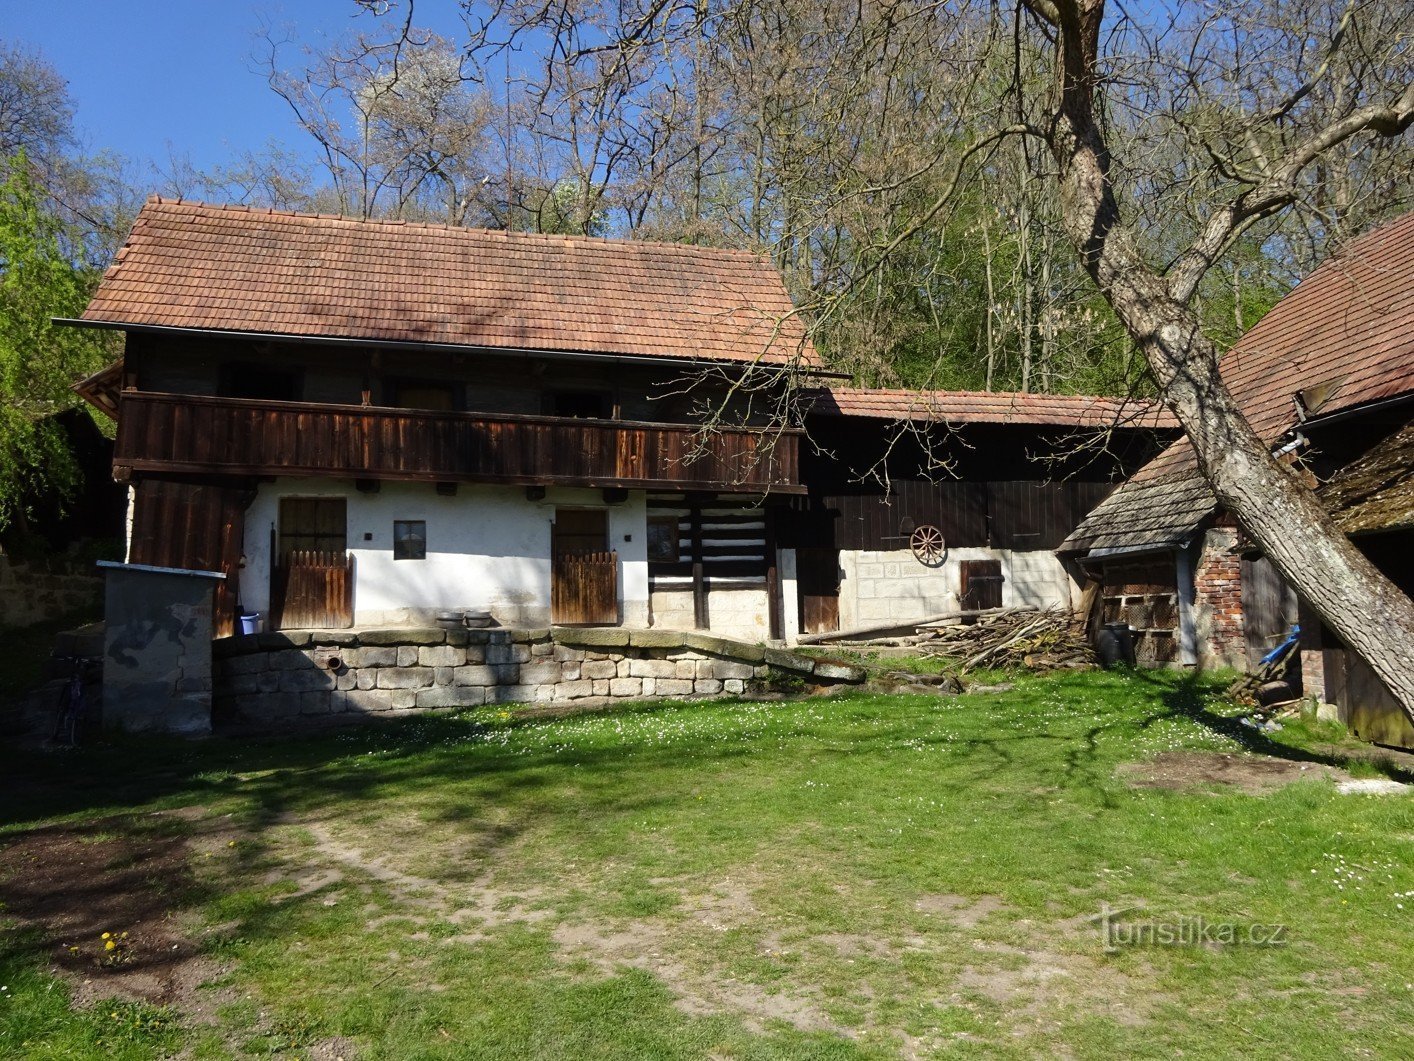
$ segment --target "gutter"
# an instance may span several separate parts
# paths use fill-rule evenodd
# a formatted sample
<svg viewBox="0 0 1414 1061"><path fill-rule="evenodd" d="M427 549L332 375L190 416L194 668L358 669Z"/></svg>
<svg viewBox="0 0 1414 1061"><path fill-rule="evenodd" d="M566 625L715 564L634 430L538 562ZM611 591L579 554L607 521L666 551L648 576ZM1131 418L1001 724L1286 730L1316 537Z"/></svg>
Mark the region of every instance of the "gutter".
<svg viewBox="0 0 1414 1061"><path fill-rule="evenodd" d="M797 372L817 378L846 380L853 379L852 374L822 369L743 360L620 354L604 354L599 352L475 346L463 344L351 338L334 336L311 336L236 330L129 324L123 322L54 317L50 323L60 326L174 336L196 336L219 339L235 339L375 350L400 350L454 353L484 352L501 356L531 359L605 362L618 365L655 365L681 367L686 364L721 369L728 366L755 367Z"/></svg>

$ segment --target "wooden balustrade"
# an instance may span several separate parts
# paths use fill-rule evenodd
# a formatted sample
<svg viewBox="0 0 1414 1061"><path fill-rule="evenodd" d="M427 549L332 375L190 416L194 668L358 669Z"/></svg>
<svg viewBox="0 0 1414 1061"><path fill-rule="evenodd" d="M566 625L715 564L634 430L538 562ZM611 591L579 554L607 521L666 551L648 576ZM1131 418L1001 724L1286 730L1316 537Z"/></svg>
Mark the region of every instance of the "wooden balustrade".
<svg viewBox="0 0 1414 1061"><path fill-rule="evenodd" d="M233 476L332 476L395 480L452 481L753 492L804 493L799 474L800 432L721 428L706 435L688 425L461 412L455 413L342 405L259 401L129 390L122 392L114 461L116 471Z"/></svg>

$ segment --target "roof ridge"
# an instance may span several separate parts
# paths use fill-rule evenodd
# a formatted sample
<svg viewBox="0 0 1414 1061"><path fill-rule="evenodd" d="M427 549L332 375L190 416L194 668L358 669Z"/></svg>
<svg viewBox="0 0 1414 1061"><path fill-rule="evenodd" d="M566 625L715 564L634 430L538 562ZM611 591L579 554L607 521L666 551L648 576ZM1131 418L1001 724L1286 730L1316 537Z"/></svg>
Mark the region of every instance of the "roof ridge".
<svg viewBox="0 0 1414 1061"><path fill-rule="evenodd" d="M497 229L421 220L359 217L347 214L302 211L237 203L218 203L182 197L165 197L155 193L148 196L145 204L186 207L208 210L304 220L331 220L360 225L486 235L510 239L577 244L646 247L653 247L688 253L739 256L769 264L768 254L744 248L706 246L665 240L648 240L633 238L532 232L507 229Z"/></svg>

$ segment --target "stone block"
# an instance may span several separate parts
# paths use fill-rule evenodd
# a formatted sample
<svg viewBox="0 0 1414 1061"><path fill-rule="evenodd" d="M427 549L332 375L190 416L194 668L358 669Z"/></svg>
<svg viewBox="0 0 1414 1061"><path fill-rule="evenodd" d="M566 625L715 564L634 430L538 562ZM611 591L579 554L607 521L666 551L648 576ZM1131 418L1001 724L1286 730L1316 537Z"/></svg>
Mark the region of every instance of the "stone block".
<svg viewBox="0 0 1414 1061"><path fill-rule="evenodd" d="M530 628L518 631L512 631L512 637L514 641L533 643L550 642L552 634L551 628Z"/></svg>
<svg viewBox="0 0 1414 1061"><path fill-rule="evenodd" d="M262 649L273 650L302 647L309 645L311 641L311 634L303 631L266 631L255 635L257 642Z"/></svg>
<svg viewBox="0 0 1414 1061"><path fill-rule="evenodd" d="M590 660L583 663L580 668L580 673L583 678L592 679L609 679L617 676L617 664L611 660Z"/></svg>
<svg viewBox="0 0 1414 1061"><path fill-rule="evenodd" d="M611 627L588 627L584 628L564 627L556 627L551 630L551 635L558 644L618 647L627 647L630 642L630 631L621 628Z"/></svg>
<svg viewBox="0 0 1414 1061"><path fill-rule="evenodd" d="M315 665L312 656L304 652L294 650L273 651L267 655L270 670L291 670L311 668Z"/></svg>
<svg viewBox="0 0 1414 1061"><path fill-rule="evenodd" d="M267 656L264 652L227 658L221 665L225 674L230 676L241 675L252 675L269 669Z"/></svg>
<svg viewBox="0 0 1414 1061"><path fill-rule="evenodd" d="M562 677L561 665L551 660L546 660L540 662L521 664L519 682L526 685L535 684L552 684L560 681Z"/></svg>
<svg viewBox="0 0 1414 1061"><path fill-rule="evenodd" d="M260 693L270 693L279 690L280 676L286 672L272 671L267 671L256 675L257 689Z"/></svg>
<svg viewBox="0 0 1414 1061"><path fill-rule="evenodd" d="M565 662L560 664L561 672L561 680L566 681L573 681L581 679L582 664L575 662Z"/></svg>
<svg viewBox="0 0 1414 1061"><path fill-rule="evenodd" d="M465 662L473 664L481 664L486 662L485 657L485 646L473 644L467 646L464 650L465 658Z"/></svg>
<svg viewBox="0 0 1414 1061"><path fill-rule="evenodd" d="M397 665L398 648L394 646L372 646L357 648L346 661L352 667L389 667Z"/></svg>
<svg viewBox="0 0 1414 1061"><path fill-rule="evenodd" d="M532 659L539 659L552 658L556 646L549 642L537 642L530 645Z"/></svg>
<svg viewBox="0 0 1414 1061"><path fill-rule="evenodd" d="M719 695L723 690L723 681L712 678L703 678L695 680L694 687L694 692L699 695Z"/></svg>
<svg viewBox="0 0 1414 1061"><path fill-rule="evenodd" d="M463 665L466 661L466 654L465 649L448 645L440 646L423 646L417 650L417 663L422 666L437 667L453 667Z"/></svg>
<svg viewBox="0 0 1414 1061"><path fill-rule="evenodd" d="M434 672L434 684L437 686L448 686L452 685L455 672L455 668L448 666L439 666L433 668Z"/></svg>
<svg viewBox="0 0 1414 1061"><path fill-rule="evenodd" d="M345 647L354 646L359 643L357 631L351 630L326 630L311 632L311 643L320 646L334 646Z"/></svg>
<svg viewBox="0 0 1414 1061"><path fill-rule="evenodd" d="M411 645L404 645L396 647L396 667L411 667L419 665L419 647Z"/></svg>
<svg viewBox="0 0 1414 1061"><path fill-rule="evenodd" d="M487 664L498 665L529 662L530 657L530 647L525 644L509 644L489 644L484 651L484 659Z"/></svg>
<svg viewBox="0 0 1414 1061"><path fill-rule="evenodd" d="M642 679L642 694L646 696L651 696L655 695L656 685L657 679L650 677L646 677Z"/></svg>
<svg viewBox="0 0 1414 1061"><path fill-rule="evenodd" d="M747 679L753 677L753 667L747 663L725 660L702 660L697 665L696 677L700 679Z"/></svg>
<svg viewBox="0 0 1414 1061"><path fill-rule="evenodd" d="M359 690L373 690L376 686L376 681L377 669L368 669L366 670L360 670L355 672L355 688Z"/></svg>
<svg viewBox="0 0 1414 1061"><path fill-rule="evenodd" d="M682 632L667 630L629 630L629 645L646 648L669 649L680 648L684 643L684 636Z"/></svg>
<svg viewBox="0 0 1414 1061"><path fill-rule="evenodd" d="M384 712L392 709L391 693L385 690L360 689L335 693L331 698L332 709L336 712L343 711L363 713Z"/></svg>
<svg viewBox="0 0 1414 1061"><path fill-rule="evenodd" d="M301 715L321 715L331 713L334 709L334 692L333 691L303 692L300 697Z"/></svg>
<svg viewBox="0 0 1414 1061"><path fill-rule="evenodd" d="M616 666L616 677L631 677L630 672L633 660L628 658L624 658L617 661Z"/></svg>
<svg viewBox="0 0 1414 1061"><path fill-rule="evenodd" d="M220 683L220 687L223 693L232 695L253 694L259 692L259 675L251 673L227 675Z"/></svg>
<svg viewBox="0 0 1414 1061"><path fill-rule="evenodd" d="M867 674L863 668L836 661L817 660L815 664L813 673L816 678L855 683L863 682Z"/></svg>
<svg viewBox="0 0 1414 1061"><path fill-rule="evenodd" d="M416 706L420 708L451 708L476 706L485 702L484 688L478 686L466 687L447 686L419 690L416 695Z"/></svg>
<svg viewBox="0 0 1414 1061"><path fill-rule="evenodd" d="M553 658L562 662L580 662L584 660L586 655L584 650L570 646L557 644L552 644Z"/></svg>
<svg viewBox="0 0 1414 1061"><path fill-rule="evenodd" d="M458 647L466 647L470 642L469 631L463 628L456 628L446 630L446 644Z"/></svg>
<svg viewBox="0 0 1414 1061"><path fill-rule="evenodd" d="M774 668L804 674L812 674L815 667L815 662L812 658L795 653L774 649L766 649L764 653L764 662Z"/></svg>
<svg viewBox="0 0 1414 1061"><path fill-rule="evenodd" d="M469 665L456 668L454 674L454 684L458 686L480 686L513 685L519 682L520 667L516 664L505 664L503 665Z"/></svg>
<svg viewBox="0 0 1414 1061"><path fill-rule="evenodd" d="M563 681L556 686L555 693L556 699L564 700L581 698L593 695L593 681L581 679L577 680Z"/></svg>
<svg viewBox="0 0 1414 1061"><path fill-rule="evenodd" d="M591 682L594 696L609 696L611 679L596 679Z"/></svg>
<svg viewBox="0 0 1414 1061"><path fill-rule="evenodd" d="M391 628L361 631L359 635L359 643L366 646L371 645L432 645L446 643L446 632L436 628Z"/></svg>
<svg viewBox="0 0 1414 1061"><path fill-rule="evenodd" d="M531 703L553 698L553 686L543 686L518 684L493 687L485 689L486 703ZM549 690L548 694L541 690Z"/></svg>
<svg viewBox="0 0 1414 1061"><path fill-rule="evenodd" d="M686 658L675 661L675 672L674 677L681 679L693 680L696 676L696 670L699 659L695 658Z"/></svg>
<svg viewBox="0 0 1414 1061"><path fill-rule="evenodd" d="M391 668L380 668L377 672L377 687L382 689L397 690L413 690L432 686L435 674L431 668L417 667L393 667Z"/></svg>
<svg viewBox="0 0 1414 1061"><path fill-rule="evenodd" d="M672 678L676 676L676 664L670 660L650 659L629 660L629 668L628 675L632 677L653 678Z"/></svg>
<svg viewBox="0 0 1414 1061"><path fill-rule="evenodd" d="M745 690L745 681L738 679L727 679L723 681L723 692L729 694L737 695L742 694Z"/></svg>
<svg viewBox="0 0 1414 1061"><path fill-rule="evenodd" d="M416 704L416 691L412 689L389 690L389 699L390 707L395 710L405 710L414 708Z"/></svg>
<svg viewBox="0 0 1414 1061"><path fill-rule="evenodd" d="M609 691L612 696L637 696L642 695L642 679L627 677L617 677L609 681Z"/></svg>
<svg viewBox="0 0 1414 1061"><path fill-rule="evenodd" d="M335 677L327 671L308 670L286 671L280 672L279 688L281 692L302 692L333 689Z"/></svg>
<svg viewBox="0 0 1414 1061"><path fill-rule="evenodd" d="M335 688L342 691L350 690L357 688L357 672L346 668L336 676L335 684Z"/></svg>
<svg viewBox="0 0 1414 1061"><path fill-rule="evenodd" d="M673 678L664 678L655 680L656 694L660 696L687 696L693 693L693 681L685 679Z"/></svg>

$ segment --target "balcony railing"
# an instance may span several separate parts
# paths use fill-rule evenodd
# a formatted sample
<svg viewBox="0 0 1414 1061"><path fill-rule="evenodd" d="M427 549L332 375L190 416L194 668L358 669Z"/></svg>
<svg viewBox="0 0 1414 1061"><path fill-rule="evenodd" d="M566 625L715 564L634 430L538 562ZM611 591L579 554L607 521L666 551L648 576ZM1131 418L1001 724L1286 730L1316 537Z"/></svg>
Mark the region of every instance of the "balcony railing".
<svg viewBox="0 0 1414 1061"><path fill-rule="evenodd" d="M463 412L455 413L358 406L246 400L128 390L121 394L114 463L118 471L255 476L331 476L393 480L453 481L742 492L799 492L799 432L722 428L703 436L696 426Z"/></svg>

